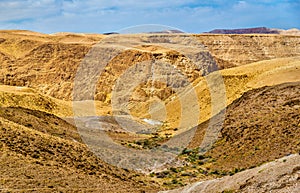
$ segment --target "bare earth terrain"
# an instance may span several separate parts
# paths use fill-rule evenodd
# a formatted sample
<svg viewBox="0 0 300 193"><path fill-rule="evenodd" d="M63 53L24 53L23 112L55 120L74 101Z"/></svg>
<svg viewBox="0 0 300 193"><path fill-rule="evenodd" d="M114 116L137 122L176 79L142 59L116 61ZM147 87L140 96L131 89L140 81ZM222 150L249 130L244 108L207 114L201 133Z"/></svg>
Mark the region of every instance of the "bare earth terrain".
<svg viewBox="0 0 300 193"><path fill-rule="evenodd" d="M176 44L173 48L161 46L170 44L167 39L185 37L181 34L165 34L111 35L60 33L48 35L35 32L18 30L1 30L0 36L0 192L156 192L177 189L169 192L295 192L299 191L300 113L300 36L292 31L283 31L278 34L199 34L186 36L188 40L193 39L193 45L199 46L199 50L185 49ZM176 159L152 171L137 171L122 169L105 162L94 154L89 146L83 142L83 133L79 133L74 120L74 115L81 116L81 122L91 129L104 131L115 143L132 150L144 151L162 147L170 138L183 136L187 130L194 129L195 133L186 147L180 150ZM93 46L97 48L97 43L112 40L117 39L125 45L133 41L141 41L147 43L126 50L111 59L98 79L95 89L95 114L88 103L81 103L75 114L72 101L73 97L74 82L78 68ZM134 87L133 91L117 92L115 87L121 76L138 63L143 65L145 61L163 61L181 72L189 82L181 81L178 77L168 82L149 79L135 86L133 81L125 78L123 83ZM221 88L218 81L210 83L220 75L224 84L225 98L216 98L217 103L224 103L226 109L222 111L212 111L212 88L216 89ZM220 128L211 149L203 154L199 154L199 147L210 128ZM117 109L112 107L115 97L129 96L129 100ZM196 66L187 55L195 53L203 65ZM169 69L161 68L156 72L163 77L171 77ZM196 98L191 97L192 90L181 90L177 93L175 88L184 88L188 84L192 85ZM188 104L199 105L199 116ZM127 125L125 129L116 121L117 116ZM160 41L159 45L149 43L154 37ZM191 123L196 116L197 121L190 125L180 124L184 122ZM185 120L181 120L183 111L187 113ZM137 74L132 80L136 79L143 74ZM100 129L94 122L101 122ZM218 118L224 112L224 120ZM213 125L208 126L211 120L215 121ZM91 77L87 76L81 80L87 80ZM182 48L186 55L179 52Z"/></svg>

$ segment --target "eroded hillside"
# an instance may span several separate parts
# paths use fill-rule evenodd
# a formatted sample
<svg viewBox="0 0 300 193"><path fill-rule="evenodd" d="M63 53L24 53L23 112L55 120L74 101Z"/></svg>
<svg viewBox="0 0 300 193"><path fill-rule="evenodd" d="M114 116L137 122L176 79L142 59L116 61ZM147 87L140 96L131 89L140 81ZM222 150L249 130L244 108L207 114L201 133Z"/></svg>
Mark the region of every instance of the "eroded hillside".
<svg viewBox="0 0 300 193"><path fill-rule="evenodd" d="M269 87L264 87L257 89L251 90L243 94L242 97L236 100L226 108L226 116L220 134L219 141L215 144L213 148L207 155L211 156L217 161L211 169L230 170L236 168L246 168L278 158L288 154L296 153L300 151L300 143L299 139L300 135L300 85L298 81L294 83L286 83ZM208 121L200 125L189 147L199 147L203 137L203 130L207 125ZM217 125L223 123L214 123Z"/></svg>
<svg viewBox="0 0 300 193"><path fill-rule="evenodd" d="M35 111L22 108L0 108L0 136L1 140L0 145L0 169L0 187L1 191L9 192L13 191L38 192L51 192L55 191L72 192L84 191L93 192L124 192L124 187L126 191L135 192L139 192L143 191L152 192L156 192L157 186L149 181L145 176L134 172L117 168L102 161L89 151L86 145L81 143L81 139L74 126L55 116L39 111Z"/></svg>
<svg viewBox="0 0 300 193"><path fill-rule="evenodd" d="M295 36L291 35L290 36L269 34L271 35L262 34L226 35L219 35L196 35L200 42L207 46L211 53L214 57L220 68L220 69L233 67L251 63L259 61L272 59L286 57L299 56L300 50L300 40L299 36Z"/></svg>
<svg viewBox="0 0 300 193"><path fill-rule="evenodd" d="M186 123L197 116L190 104L199 105L200 116L196 133L188 148L184 149L177 159L177 165L172 163L155 171L148 176L109 165L92 153L82 141L74 124L72 104L72 95L76 73L78 68L93 46L108 36L93 34L81 34L61 33L49 35L26 31L0 31L0 135L1 165L0 188L9 191L38 191L51 192L55 191L70 192L78 191L99 192L156 192L165 188L173 188L189 184L198 180L209 179L232 174L293 153L299 153L300 121L299 112L300 80L300 36L251 34L247 35L219 35L205 34L192 36L199 44L199 50L186 49L186 53L198 53L197 58L206 65L196 67L187 56L177 50L147 43L147 35L135 35L130 38L145 41L147 45L137 46L132 49L126 49L110 61L99 78L95 91L96 107L96 114L102 117L93 117L94 121L102 121L105 131L114 141L126 147L140 150L158 147L175 135L182 133L180 125L182 110L188 110ZM128 91L117 93L116 97L129 96L129 103L124 105L130 112L134 119L121 109L111 107L112 95L119 78L137 63L141 63L143 67L145 61L163 61L181 72L193 86L197 98L188 98L190 90L180 93L174 91L173 87L183 87L188 83L175 78L168 82L148 80L137 84L132 93ZM210 119L219 112L212 112L210 89L220 83L216 82L209 86L208 79L213 80L218 72L224 82L226 96L222 102L227 106L224 123L220 120L216 125L222 125L218 140L206 154L199 156L197 147L201 144ZM116 112L122 115L123 121L130 123L138 120L139 126L147 127L147 132L129 132L120 126L111 114ZM83 104L76 116L94 115L89 105ZM131 80L137 80L142 74L134 74L120 83L134 85ZM158 72L170 76L168 69L162 68ZM165 40L173 34L160 34L160 39ZM158 122L162 125L146 124L144 120ZM111 36L122 37L122 42L130 41L127 36ZM195 125L185 125L185 130ZM80 80L89 80L89 75ZM84 87L79 94L85 94ZM216 72L217 67L224 70ZM157 120L151 120L152 114Z"/></svg>
<svg viewBox="0 0 300 193"><path fill-rule="evenodd" d="M177 187L201 180L205 180L234 174L247 169L256 167L264 163L292 154L299 154L300 150L300 109L299 102L300 86L299 82L295 82L260 88L251 90L243 94L242 96L227 107L224 121L219 117L214 117L211 126L209 120L196 127L196 132L188 147L179 155L179 159L184 163L180 166L174 164L162 170L152 174L158 182L166 184L170 187ZM202 144L205 135L217 135L217 141L212 144L212 148L205 153L199 148ZM298 169L294 172L298 172L299 163L294 163L293 168ZM214 128L220 127L220 133L214 133ZM251 187L251 184L245 184L244 188ZM235 184L236 180L230 182Z"/></svg>
<svg viewBox="0 0 300 193"><path fill-rule="evenodd" d="M71 34L60 34L48 35L25 31L1 31L0 52L0 60L1 64L0 73L0 84L16 86L26 86L35 89L44 94L57 98L65 100L71 100L74 79L78 67L90 48L106 36L101 35ZM298 36L268 35L198 35L194 38L199 40L202 44L206 46L216 61L219 68L227 68L246 64L257 61L284 57L299 56L300 50L300 40ZM95 94L97 100L106 101L110 99L111 86L123 70L128 68L134 63L151 59L163 59L167 62L180 67L182 61L187 60L182 54L171 50L162 50L155 48L146 48L136 50L127 50L111 62L111 67L106 68L108 75L103 75L107 81L101 81ZM191 68L178 68L194 80L201 74L189 74L194 70ZM162 98L168 97L163 95Z"/></svg>

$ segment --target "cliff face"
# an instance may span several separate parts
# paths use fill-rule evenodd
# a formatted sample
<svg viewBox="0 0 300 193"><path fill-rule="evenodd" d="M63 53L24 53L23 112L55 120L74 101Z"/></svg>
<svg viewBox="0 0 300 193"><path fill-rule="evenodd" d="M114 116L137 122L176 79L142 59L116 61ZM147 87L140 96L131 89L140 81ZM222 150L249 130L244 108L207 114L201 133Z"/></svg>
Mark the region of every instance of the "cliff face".
<svg viewBox="0 0 300 193"><path fill-rule="evenodd" d="M1 64L0 73L0 84L19 86L25 86L34 88L45 94L61 99L68 100L72 100L73 81L79 65L90 49L104 37L103 35L65 34L48 35L23 31L0 31L0 60ZM257 61L283 57L300 56L300 36L267 35L212 35L204 34L195 36L202 44L206 46L217 63L220 68L228 68ZM147 60L155 60L159 59L170 64L187 76L189 81L193 81L204 74L214 70L216 66L213 63L198 72L188 59L181 53L169 49L165 49L155 46L149 46L134 50L129 50L125 51L112 60L105 70L106 72L100 78L96 94L96 100L109 101L109 95L117 78L127 69L135 63ZM165 85L157 83L157 87L154 95L162 99L169 97L171 91ZM146 82L142 88L136 90L138 100L149 96L150 92L143 88L150 84Z"/></svg>
<svg viewBox="0 0 300 193"><path fill-rule="evenodd" d="M215 59L220 69L228 68L237 66L247 64L258 61L279 58L285 57L300 56L300 36L295 36L273 35L274 34L266 35L259 34L243 35L208 35L204 34L202 35L196 35L200 42L207 46L210 52Z"/></svg>
<svg viewBox="0 0 300 193"><path fill-rule="evenodd" d="M2 84L16 86L27 86L36 89L45 94L62 99L69 100L72 90L71 84L74 78L77 69L82 59L89 50L93 44L103 38L99 35L62 34L51 35L41 34L35 34L25 31L2 31L0 34L2 40L0 46L0 58L1 62L0 77L0 83Z"/></svg>

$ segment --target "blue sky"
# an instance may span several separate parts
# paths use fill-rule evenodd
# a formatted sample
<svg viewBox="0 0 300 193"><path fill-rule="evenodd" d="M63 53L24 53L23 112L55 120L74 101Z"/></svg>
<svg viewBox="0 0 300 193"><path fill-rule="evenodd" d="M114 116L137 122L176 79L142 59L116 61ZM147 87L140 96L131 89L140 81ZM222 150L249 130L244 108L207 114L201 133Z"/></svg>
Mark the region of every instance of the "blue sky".
<svg viewBox="0 0 300 193"><path fill-rule="evenodd" d="M234 0L230 1L214 0L153 0L149 1L143 0L41 0L0 0L0 29L26 29L45 33L66 32L74 32L99 33L115 31L132 26L150 24L156 24L170 26L180 29L186 32L197 33L208 31L218 28L234 28L257 27L263 26L273 28L300 28L300 0Z"/></svg>

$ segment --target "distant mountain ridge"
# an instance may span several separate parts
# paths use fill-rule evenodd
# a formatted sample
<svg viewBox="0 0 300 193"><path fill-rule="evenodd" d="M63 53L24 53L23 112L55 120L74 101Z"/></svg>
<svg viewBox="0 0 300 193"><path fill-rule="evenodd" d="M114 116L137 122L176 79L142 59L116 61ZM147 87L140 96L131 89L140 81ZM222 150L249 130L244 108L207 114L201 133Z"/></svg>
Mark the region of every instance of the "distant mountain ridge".
<svg viewBox="0 0 300 193"><path fill-rule="evenodd" d="M185 33L183 31L177 30L164 30L162 31L157 31L149 32L150 34L155 33L161 33L172 34L176 33L174 34L179 33Z"/></svg>
<svg viewBox="0 0 300 193"><path fill-rule="evenodd" d="M232 29L216 29L205 33L216 34L275 34L292 35L300 35L300 30L295 28L290 29L286 30L280 29L271 28L261 27L258 27L254 28L250 28Z"/></svg>

